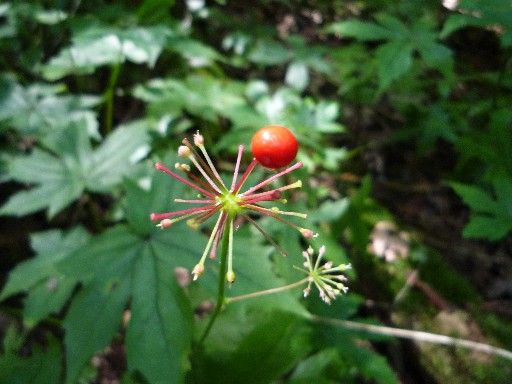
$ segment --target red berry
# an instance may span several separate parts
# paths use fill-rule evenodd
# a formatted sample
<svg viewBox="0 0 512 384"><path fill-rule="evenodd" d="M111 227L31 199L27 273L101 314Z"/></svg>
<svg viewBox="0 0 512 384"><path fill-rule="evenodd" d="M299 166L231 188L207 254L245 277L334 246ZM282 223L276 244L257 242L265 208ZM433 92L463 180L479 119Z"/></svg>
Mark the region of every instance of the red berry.
<svg viewBox="0 0 512 384"><path fill-rule="evenodd" d="M287 127L276 125L268 125L258 130L254 135L251 142L251 149L254 156L258 161L259 163L268 168L277 169L285 166L294 160L298 150L298 143L293 133Z"/></svg>

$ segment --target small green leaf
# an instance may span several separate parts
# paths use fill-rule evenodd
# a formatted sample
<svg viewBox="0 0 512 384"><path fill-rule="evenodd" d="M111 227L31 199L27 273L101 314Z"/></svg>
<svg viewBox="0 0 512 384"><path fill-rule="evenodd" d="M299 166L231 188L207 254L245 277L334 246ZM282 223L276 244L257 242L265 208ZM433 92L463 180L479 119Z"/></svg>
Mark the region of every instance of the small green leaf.
<svg viewBox="0 0 512 384"><path fill-rule="evenodd" d="M434 42L427 42L429 43L422 44L417 47L423 59L428 66L433 67L437 67L443 70L443 66L450 65L450 67L453 63L453 58L452 51L444 45Z"/></svg>
<svg viewBox="0 0 512 384"><path fill-rule="evenodd" d="M478 212L491 213L495 212L497 207L496 203L493 199L488 193L477 187L453 182L449 184L459 196L460 195L466 204L470 205L470 208Z"/></svg>
<svg viewBox="0 0 512 384"><path fill-rule="evenodd" d="M250 51L248 56L249 60L257 64L266 65L276 65L284 63L288 61L291 56L289 51L284 47L280 44L272 40L268 39L258 39Z"/></svg>
<svg viewBox="0 0 512 384"><path fill-rule="evenodd" d="M229 291L229 296L234 296L277 287L285 285L284 281L276 276L273 270L273 265L268 257L268 250L260 245L266 241L259 235L251 235L248 227L240 228L235 238L234 253L234 267L236 272L237 278L236 284L232 285ZM265 308L266 311L274 309L284 312L289 312L304 316L307 312L298 299L302 298L301 286L296 289L273 295L262 296L248 300L243 305L259 308ZM276 257L284 257L281 255L276 253Z"/></svg>
<svg viewBox="0 0 512 384"><path fill-rule="evenodd" d="M478 187L456 183L449 183L455 192L461 196L464 201L471 209L471 215L470 220L464 230L463 234L465 237L480 238L485 238L494 241L501 239L512 229L512 181L508 175L501 172L493 174L492 185L495 192L495 198L488 193Z"/></svg>
<svg viewBox="0 0 512 384"><path fill-rule="evenodd" d="M512 223L511 218L504 218L488 216L472 215L469 222L463 230L463 234L465 237L476 238L483 238L492 241L496 241L504 237L512 228Z"/></svg>
<svg viewBox="0 0 512 384"><path fill-rule="evenodd" d="M380 88L385 89L389 87L393 81L398 79L409 71L412 66L413 45L399 41L382 44L376 51L376 60L379 67L378 69Z"/></svg>
<svg viewBox="0 0 512 384"><path fill-rule="evenodd" d="M3 76L0 80L0 121L6 121L8 125L23 134L34 134L42 138L46 133L54 131L56 127L66 126L85 119L89 136L99 138L96 113L89 108L96 106L100 101L99 97L88 95L60 95L66 89L61 85L50 86L46 84L33 84L27 87L23 87L11 77Z"/></svg>
<svg viewBox="0 0 512 384"><path fill-rule="evenodd" d="M211 47L204 44L198 40L182 37L184 36L178 36L175 38L171 39L168 45L169 48L177 52L182 56L187 59L191 67L202 67L210 65L217 61L221 60L222 56L215 50Z"/></svg>
<svg viewBox="0 0 512 384"><path fill-rule="evenodd" d="M365 22L358 20L349 20L347 21L334 23L329 25L325 28L326 32L338 34L342 37L351 37L363 41L369 41L386 40L392 37L393 35L389 30L377 24L369 22Z"/></svg>

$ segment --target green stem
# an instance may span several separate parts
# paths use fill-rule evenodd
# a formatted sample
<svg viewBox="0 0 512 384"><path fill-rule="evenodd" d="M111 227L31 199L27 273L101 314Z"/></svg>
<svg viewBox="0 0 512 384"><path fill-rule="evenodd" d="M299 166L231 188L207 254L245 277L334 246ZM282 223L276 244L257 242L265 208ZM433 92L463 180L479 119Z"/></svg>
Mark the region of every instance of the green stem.
<svg viewBox="0 0 512 384"><path fill-rule="evenodd" d="M109 134L112 130L113 124L113 114L114 100L115 88L120 74L121 64L117 63L118 64L113 65L111 71L108 86L104 94L105 110L105 120L104 133L105 135Z"/></svg>
<svg viewBox="0 0 512 384"><path fill-rule="evenodd" d="M308 277L301 280L284 286L283 286L255 292L227 298L225 299L225 303L228 304L246 299L253 298L261 296L268 295L281 292L295 288L304 284L308 282Z"/></svg>
<svg viewBox="0 0 512 384"><path fill-rule="evenodd" d="M231 225L233 218L230 216L228 216L224 229L222 244L222 248L220 258L220 266L218 286L218 290L217 301L214 312L210 318L209 322L200 339L199 345L203 344L204 341L208 335L216 319L223 307L225 303L225 280L227 265L226 261L229 247L229 229Z"/></svg>

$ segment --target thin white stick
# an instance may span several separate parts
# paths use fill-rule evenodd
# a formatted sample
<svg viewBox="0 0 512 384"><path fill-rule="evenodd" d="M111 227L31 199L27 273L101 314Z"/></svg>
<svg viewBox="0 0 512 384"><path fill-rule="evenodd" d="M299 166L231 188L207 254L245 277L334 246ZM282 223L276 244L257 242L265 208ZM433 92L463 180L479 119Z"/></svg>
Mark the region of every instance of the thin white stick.
<svg viewBox="0 0 512 384"><path fill-rule="evenodd" d="M309 315L310 320L319 323L342 327L346 329L361 331L369 333L391 336L423 342L461 347L493 355L498 355L507 359L512 360L512 352L507 350L482 343L469 340L456 338L448 336L426 332L383 326L362 323L346 320L326 318L315 315Z"/></svg>

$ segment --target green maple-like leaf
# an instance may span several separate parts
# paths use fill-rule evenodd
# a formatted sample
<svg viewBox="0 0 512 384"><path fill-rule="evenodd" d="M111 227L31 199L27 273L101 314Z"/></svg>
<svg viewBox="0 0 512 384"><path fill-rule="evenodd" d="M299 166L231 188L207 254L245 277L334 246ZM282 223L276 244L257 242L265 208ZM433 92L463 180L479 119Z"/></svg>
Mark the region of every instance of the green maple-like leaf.
<svg viewBox="0 0 512 384"><path fill-rule="evenodd" d="M125 185L127 192L125 207L127 224L118 225L95 237L70 258L62 261L57 268L66 276L80 276L83 288L72 302L65 321L66 336L67 376L68 382L73 382L92 354L106 346L119 328L123 311L130 301L131 319L126 330L126 343L129 371L138 371L152 383L180 383L188 366L188 354L192 340L192 312L191 305L182 288L177 284L174 271L176 267L184 267L190 270L198 261L206 241L202 233L179 224L165 231L156 228L149 220L149 212L169 210L169 197L180 196L183 189L181 185L165 175L157 174L153 179L150 191L142 189L135 183L128 180ZM238 280L229 291L230 296L283 285L273 274L266 250L255 240L242 234L242 240L237 241L235 235L235 257L234 264ZM290 312L304 312L303 307L299 305L297 297L289 293L248 301L246 305L263 305L267 308L278 308ZM215 296L219 267L218 260L208 262L205 274L196 284L201 284L203 294L211 300Z"/></svg>
<svg viewBox="0 0 512 384"><path fill-rule="evenodd" d="M4 206L0 207L0 214L22 216L46 208L49 217L53 216L72 202L81 196L84 190L103 193L108 192L117 184L131 171L131 165L147 152L148 135L144 126L136 123L128 126L120 127L107 137L101 145L93 150L88 137L87 128L83 120L72 123L66 127L46 136L43 142L44 149L35 148L30 155L13 157L7 160L7 175L11 180L34 185L31 189L19 192L11 197Z"/></svg>
<svg viewBox="0 0 512 384"><path fill-rule="evenodd" d="M447 47L437 42L438 34L433 30L433 26L422 23L417 23L413 25L407 25L396 17L386 14L376 16L377 23L354 20L349 20L330 24L325 28L326 32L338 34L342 37L354 38L360 41L385 41L376 50L375 60L378 70L380 89L386 89L396 80L400 78L412 69L414 53L418 52L427 66L437 69L443 73L452 66L452 53Z"/></svg>

